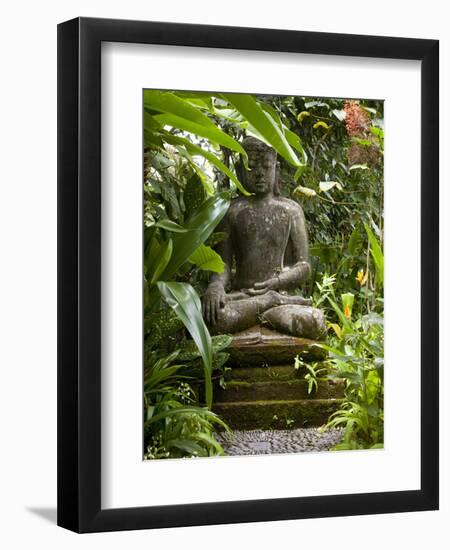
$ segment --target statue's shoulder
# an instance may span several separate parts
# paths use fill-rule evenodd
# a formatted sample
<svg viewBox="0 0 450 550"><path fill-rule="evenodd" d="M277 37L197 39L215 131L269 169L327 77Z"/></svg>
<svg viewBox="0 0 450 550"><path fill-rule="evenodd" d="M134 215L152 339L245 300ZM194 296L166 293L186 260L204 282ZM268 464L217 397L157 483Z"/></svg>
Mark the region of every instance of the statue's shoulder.
<svg viewBox="0 0 450 550"><path fill-rule="evenodd" d="M248 202L245 197L240 196L235 198L230 201L230 206L228 210L228 215L232 215L238 212L243 208L247 208L248 206Z"/></svg>
<svg viewBox="0 0 450 550"><path fill-rule="evenodd" d="M274 198L279 206L290 213L294 215L294 214L303 213L303 211L300 205L295 201L291 199L285 197L279 196L274 197Z"/></svg>
<svg viewBox="0 0 450 550"><path fill-rule="evenodd" d="M248 201L248 199L244 196L238 196L230 200L230 207L238 207L247 203Z"/></svg>

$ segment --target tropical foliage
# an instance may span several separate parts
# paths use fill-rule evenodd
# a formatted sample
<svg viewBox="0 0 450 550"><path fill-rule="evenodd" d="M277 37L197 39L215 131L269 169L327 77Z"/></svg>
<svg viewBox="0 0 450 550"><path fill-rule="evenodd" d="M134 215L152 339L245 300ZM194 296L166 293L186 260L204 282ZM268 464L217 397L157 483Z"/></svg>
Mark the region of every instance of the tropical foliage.
<svg viewBox="0 0 450 550"><path fill-rule="evenodd" d="M214 430L227 428L212 411L214 380L221 381L226 368L228 336L211 337L201 315L200 301L211 272L222 272L225 266L213 247L228 236L215 230L228 209L230 198L247 193L242 182L242 170L247 169L247 158L241 144L244 135L254 135L274 148L280 160L278 192L302 203L310 233L313 276L303 291L313 295L315 303L326 310L330 325L330 351L336 374L347 379L346 407L329 422L346 426L345 446L370 446L382 440L382 352L383 274L383 107L381 102L218 93L180 92L145 90L144 95L144 321L145 348L144 414L146 458L210 456L224 452L214 438ZM311 370L308 384L313 392L316 372ZM365 424L357 412L363 409L371 417ZM376 426L374 414L381 423Z"/></svg>

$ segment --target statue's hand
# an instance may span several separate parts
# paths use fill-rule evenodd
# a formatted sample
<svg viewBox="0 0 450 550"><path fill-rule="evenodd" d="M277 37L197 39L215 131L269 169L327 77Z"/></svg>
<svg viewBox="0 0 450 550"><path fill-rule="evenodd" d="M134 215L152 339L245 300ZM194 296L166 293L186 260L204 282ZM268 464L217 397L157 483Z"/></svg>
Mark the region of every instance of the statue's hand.
<svg viewBox="0 0 450 550"><path fill-rule="evenodd" d="M247 293L252 296L261 295L266 293L271 290L278 290L279 286L279 280L276 276L265 281L255 283L253 288L247 289Z"/></svg>
<svg viewBox="0 0 450 550"><path fill-rule="evenodd" d="M223 285L216 283L212 283L207 289L203 297L202 309L203 311L203 316L207 323L211 325L215 325L218 317L219 309L224 307L226 302L226 295Z"/></svg>

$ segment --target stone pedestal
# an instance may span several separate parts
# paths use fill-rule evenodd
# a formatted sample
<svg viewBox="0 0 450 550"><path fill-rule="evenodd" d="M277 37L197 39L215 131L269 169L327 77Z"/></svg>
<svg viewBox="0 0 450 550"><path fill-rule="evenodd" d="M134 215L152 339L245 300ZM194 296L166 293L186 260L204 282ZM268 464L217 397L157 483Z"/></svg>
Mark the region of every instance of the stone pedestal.
<svg viewBox="0 0 450 550"><path fill-rule="evenodd" d="M300 338L280 333L263 326L256 326L234 335L232 342L227 351L230 353L230 364L238 366L250 366L294 364L295 356L300 355L304 361L317 361L326 358L327 354L326 350L320 347L319 342L304 338Z"/></svg>
<svg viewBox="0 0 450 550"><path fill-rule="evenodd" d="M234 336L231 345L227 350L230 354L229 366L231 367L227 374L226 388L216 387L214 397L214 411L227 421L232 429L282 429L298 427L320 426L326 422L331 414L338 409L343 397L343 384L326 378L318 379L318 391L308 394L308 384L304 377L305 369L295 369L294 362L297 355L301 356L304 361L323 361L327 356L327 352L316 341L284 335L265 327L256 326Z"/></svg>

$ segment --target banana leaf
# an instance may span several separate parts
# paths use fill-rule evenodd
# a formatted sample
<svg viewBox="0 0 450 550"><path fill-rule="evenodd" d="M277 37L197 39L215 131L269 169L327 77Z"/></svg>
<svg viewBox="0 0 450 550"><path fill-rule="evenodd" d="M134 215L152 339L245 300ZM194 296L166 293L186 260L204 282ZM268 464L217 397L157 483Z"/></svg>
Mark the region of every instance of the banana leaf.
<svg viewBox="0 0 450 550"><path fill-rule="evenodd" d="M259 104L251 95L243 94L221 94L221 97L236 108L264 139L269 144L288 162L295 167L298 167L302 164L291 147L283 131L269 113L264 111Z"/></svg>
<svg viewBox="0 0 450 550"><path fill-rule="evenodd" d="M211 142L222 145L245 156L246 154L240 143L236 141L214 125L207 125L199 124L190 120L168 113L163 113L161 114L154 115L154 119L163 126L169 126L186 131L193 134L209 139Z"/></svg>
<svg viewBox="0 0 450 550"><path fill-rule="evenodd" d="M227 176L237 187L244 195L251 195L245 189L234 173L215 155L209 151L199 146L192 143L187 139L179 136L175 136L166 131L162 136L165 141L173 145L183 145L191 155L201 155Z"/></svg>
<svg viewBox="0 0 450 550"><path fill-rule="evenodd" d="M189 261L195 264L199 268L205 271L211 271L217 273L223 273L225 265L220 255L216 252L210 247L203 244L198 247L194 253L190 256Z"/></svg>
<svg viewBox="0 0 450 550"><path fill-rule="evenodd" d="M153 272L147 272L147 277L151 284L156 283L160 278L161 273L163 272L170 260L172 253L173 247L173 243L172 239L167 239L160 247L158 255L155 259Z"/></svg>
<svg viewBox="0 0 450 550"><path fill-rule="evenodd" d="M211 337L202 316L200 300L192 286L186 283L174 282L166 282L160 281L157 284L159 290L166 302L173 310L186 327L197 346L201 354L204 367L206 405L210 408L212 407L212 346Z"/></svg>
<svg viewBox="0 0 450 550"><path fill-rule="evenodd" d="M183 263L185 263L196 250L211 234L224 216L228 209L229 205L228 194L225 192L207 199L183 227L188 230L186 233L174 233L172 237L173 243L173 251L169 262L160 277L161 280L170 280L175 273Z"/></svg>
<svg viewBox="0 0 450 550"><path fill-rule="evenodd" d="M246 155L241 145L230 136L221 130L207 115L203 113L199 107L195 106L191 102L184 99L171 92L167 92L154 90L146 90L144 93L144 125L147 130L154 130L163 126L167 125L184 130L209 139L214 142L225 146L239 153Z"/></svg>

